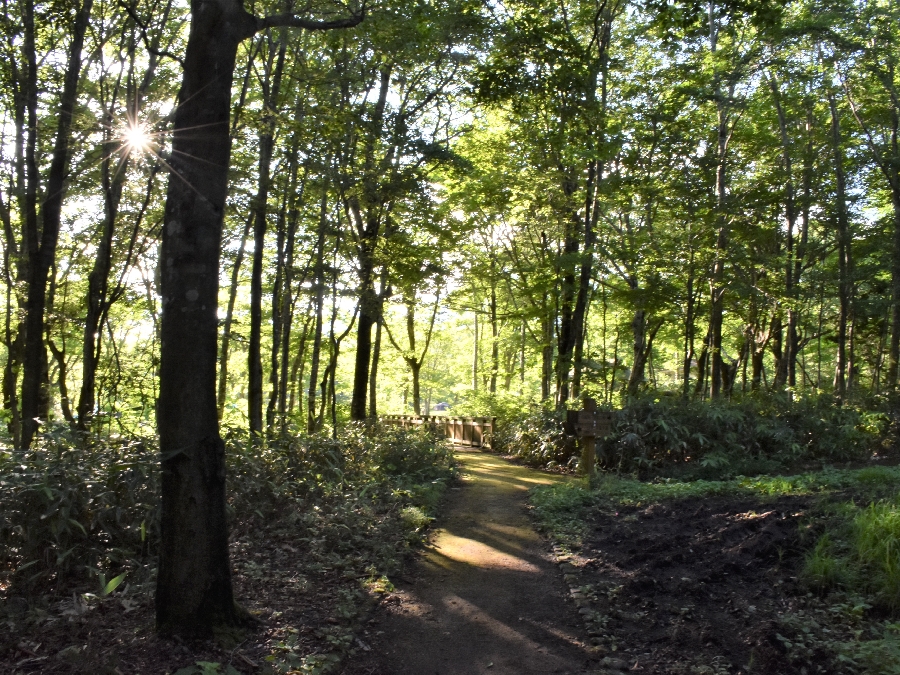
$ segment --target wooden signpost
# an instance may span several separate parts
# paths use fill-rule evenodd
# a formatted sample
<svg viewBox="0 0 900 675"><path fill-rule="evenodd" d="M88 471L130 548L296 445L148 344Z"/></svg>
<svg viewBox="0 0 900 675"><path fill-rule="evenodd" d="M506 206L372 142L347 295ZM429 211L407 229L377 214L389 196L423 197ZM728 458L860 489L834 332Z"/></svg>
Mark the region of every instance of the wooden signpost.
<svg viewBox="0 0 900 675"><path fill-rule="evenodd" d="M581 449L581 471L590 477L594 476L596 461L596 452L595 443L597 438L603 438L611 432L612 426L612 413L608 411L598 411L596 401L592 398L585 398L584 407L581 411L567 411L567 425L572 433L578 438Z"/></svg>

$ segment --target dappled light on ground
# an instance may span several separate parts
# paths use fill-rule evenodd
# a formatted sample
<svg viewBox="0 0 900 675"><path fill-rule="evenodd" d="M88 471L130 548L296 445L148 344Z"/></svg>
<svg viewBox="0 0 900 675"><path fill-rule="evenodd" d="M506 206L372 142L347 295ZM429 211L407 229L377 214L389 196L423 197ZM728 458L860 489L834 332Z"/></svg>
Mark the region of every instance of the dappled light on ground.
<svg viewBox="0 0 900 675"><path fill-rule="evenodd" d="M476 604L467 601L457 595L451 594L444 597L444 610L458 615L466 620L482 627L497 638L514 643L520 643L522 647L538 649L541 645L528 638L519 631L512 628L509 624L498 621Z"/></svg>
<svg viewBox="0 0 900 675"><path fill-rule="evenodd" d="M463 488L456 490L443 518L409 583L402 583L383 603L371 633L378 636L378 645L366 657L348 666L346 674L386 675L397 673L481 673L519 675L595 673L582 622L573 604L566 599L567 587L549 557L545 543L533 529L524 505L529 487L569 480L566 476L543 474L508 462L496 456L479 452L458 452L465 478Z"/></svg>
<svg viewBox="0 0 900 675"><path fill-rule="evenodd" d="M445 532L434 545L441 555L454 561L468 564L482 568L498 568L537 574L541 571L534 565L520 558L510 555L484 543L471 538L461 537Z"/></svg>

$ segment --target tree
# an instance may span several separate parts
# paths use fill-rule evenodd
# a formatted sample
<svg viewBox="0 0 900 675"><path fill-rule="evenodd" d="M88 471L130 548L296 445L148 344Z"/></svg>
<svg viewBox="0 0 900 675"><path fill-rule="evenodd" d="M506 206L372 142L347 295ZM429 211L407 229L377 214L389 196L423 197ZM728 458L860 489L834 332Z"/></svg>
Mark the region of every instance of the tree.
<svg viewBox="0 0 900 675"><path fill-rule="evenodd" d="M26 164L27 183L25 203L25 247L28 260L28 285L24 331L21 428L20 446L27 449L31 444L41 419L45 419L48 406L47 379L47 356L44 341L44 326L48 284L50 272L55 263L61 225L61 214L65 193L65 182L69 159L70 133L82 69L82 51L92 8L92 0L85 0L77 9L72 28L63 85L60 94L55 138L50 163L46 176L45 197L37 213L38 185L40 181L36 152L38 85L35 38L34 7L30 0L26 0L24 22L25 80L23 90L29 125Z"/></svg>
<svg viewBox="0 0 900 675"><path fill-rule="evenodd" d="M553 207L561 249L556 259L559 280L556 379L556 398L559 405L579 395L581 364L599 208L598 189L604 178L610 152L607 124L609 49L614 23L625 3L600 1L537 5L514 2L492 56L481 70L478 85L480 100L489 105L510 107L510 120L528 136L527 151L536 153L528 159L554 177Z"/></svg>
<svg viewBox="0 0 900 675"><path fill-rule="evenodd" d="M156 600L157 629L164 634L210 634L214 625L239 623L245 618L234 603L231 581L225 506L225 446L219 434L216 394L217 320L219 266L231 144L229 118L232 86L238 44L260 31L281 25L320 30L355 26L363 19L363 10L350 17L319 21L289 13L260 18L249 13L237 0L192 1L191 27L184 61L184 72L175 115L160 264L162 301L160 391L157 417L162 461L161 545Z"/></svg>

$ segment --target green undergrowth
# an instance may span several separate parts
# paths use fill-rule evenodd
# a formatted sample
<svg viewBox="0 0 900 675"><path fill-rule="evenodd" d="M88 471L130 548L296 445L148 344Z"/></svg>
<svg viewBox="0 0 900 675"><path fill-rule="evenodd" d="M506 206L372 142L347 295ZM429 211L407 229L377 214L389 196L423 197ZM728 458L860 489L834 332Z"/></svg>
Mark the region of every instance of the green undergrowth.
<svg viewBox="0 0 900 675"><path fill-rule="evenodd" d="M802 465L823 465L861 460L883 453L897 433L890 403L879 400L867 401L865 406L837 405L831 397L795 398L756 395L733 401L699 402L678 397L655 395L633 400L620 409L612 410L611 432L597 443L598 462L601 468L622 473L638 473L643 477L669 477L687 481L727 479L742 475L766 474L787 471ZM564 432L565 411L552 411L537 406L522 411L500 429L496 442L498 451L516 456L527 465L539 467L576 466L579 454L572 437Z"/></svg>
<svg viewBox="0 0 900 675"><path fill-rule="evenodd" d="M807 556L803 574L811 587L823 592L837 589L864 595L870 603L896 615L900 609L900 498L895 493L892 497L862 504L847 501L834 509L826 527Z"/></svg>
<svg viewBox="0 0 900 675"><path fill-rule="evenodd" d="M261 444L237 430L225 430L228 510L232 525L235 571L253 584L295 583L330 594L337 624L320 627L319 652L338 653L347 648L352 619L371 594L391 588L386 576L398 568L406 552L421 542L448 482L457 474L451 448L421 432L355 426L344 429L336 438L285 436ZM155 439L93 439L61 433L44 436L34 449L23 453L0 448L0 598L28 604L31 615L44 615L52 606L47 599L73 597L82 605L114 592L126 601L137 592L151 592L159 540L159 457ZM323 672L335 659L301 653L305 644L286 635L281 646L273 645L269 672ZM285 580L270 578L277 554L286 556ZM255 554L264 550L272 552L263 558Z"/></svg>

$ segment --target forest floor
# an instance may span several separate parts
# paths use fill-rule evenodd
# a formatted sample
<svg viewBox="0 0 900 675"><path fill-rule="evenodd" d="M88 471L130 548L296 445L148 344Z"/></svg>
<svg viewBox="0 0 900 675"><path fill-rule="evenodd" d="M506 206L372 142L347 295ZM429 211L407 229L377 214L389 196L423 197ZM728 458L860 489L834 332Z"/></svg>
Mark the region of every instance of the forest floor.
<svg viewBox="0 0 900 675"><path fill-rule="evenodd" d="M854 606L855 599L814 595L797 579L805 553L815 540L815 519L821 495L760 496L727 494L621 505L610 501L591 507L576 546L558 538L552 543L536 534L527 506L529 487L573 481L570 477L533 471L484 452L459 452L464 479L450 489L428 547L392 579L361 577L359 564L308 560L306 545L287 529L238 533L232 547L236 595L260 620L258 629L209 641L187 642L157 638L153 630L152 586L124 588L107 597L84 594L37 603L6 597L0 619L0 673L95 673L99 675L190 675L335 672L345 675L432 675L520 673L723 675L727 673L834 674L894 672L860 668L836 658L835 645L863 635L872 608ZM834 494L831 501L853 499L852 494Z"/></svg>
<svg viewBox="0 0 900 675"><path fill-rule="evenodd" d="M518 467L496 457L467 453L461 456L469 480L449 505L431 546L403 583L381 603L365 631L366 646L344 665L341 675L512 673L562 673L688 675L721 675L743 673L791 675L897 673L896 653L871 654L868 663L855 662L844 647L878 637L889 619L853 595L812 593L800 579L803 560L821 532L823 509L855 498L853 492L772 496L735 493L622 505L602 498L589 508L576 545L564 536L541 545L521 516L526 488L545 483L553 476Z"/></svg>

